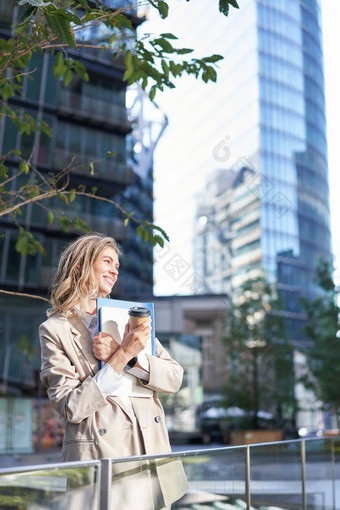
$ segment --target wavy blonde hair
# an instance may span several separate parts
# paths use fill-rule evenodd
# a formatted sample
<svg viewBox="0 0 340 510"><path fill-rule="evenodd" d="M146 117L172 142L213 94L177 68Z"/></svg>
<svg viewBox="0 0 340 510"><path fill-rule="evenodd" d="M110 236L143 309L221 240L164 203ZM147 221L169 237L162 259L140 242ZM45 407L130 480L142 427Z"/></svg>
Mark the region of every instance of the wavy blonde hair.
<svg viewBox="0 0 340 510"><path fill-rule="evenodd" d="M97 258L104 249L109 246L113 248L119 256L121 252L118 243L111 237L96 233L90 233L81 236L67 246L60 256L57 270L50 286L50 298L52 306L47 312L48 317L60 312L65 316L71 315L78 301L85 298L95 298L98 293L98 285L94 277L93 266Z"/></svg>

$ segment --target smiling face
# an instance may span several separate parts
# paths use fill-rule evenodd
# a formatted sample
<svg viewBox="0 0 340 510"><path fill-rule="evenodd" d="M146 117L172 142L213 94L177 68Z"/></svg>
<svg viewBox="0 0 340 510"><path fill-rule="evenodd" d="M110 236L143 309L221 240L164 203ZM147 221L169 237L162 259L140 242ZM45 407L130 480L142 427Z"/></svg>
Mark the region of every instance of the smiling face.
<svg viewBox="0 0 340 510"><path fill-rule="evenodd" d="M98 297L103 297L109 294L117 280L119 272L119 261L117 252L110 246L108 246L99 254L93 265L93 269L94 277L98 285Z"/></svg>

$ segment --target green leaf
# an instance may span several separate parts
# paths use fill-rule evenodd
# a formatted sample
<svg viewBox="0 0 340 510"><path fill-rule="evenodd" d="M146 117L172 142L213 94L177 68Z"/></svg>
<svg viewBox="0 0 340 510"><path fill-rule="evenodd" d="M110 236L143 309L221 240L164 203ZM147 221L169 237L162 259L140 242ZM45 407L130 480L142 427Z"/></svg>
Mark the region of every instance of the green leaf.
<svg viewBox="0 0 340 510"><path fill-rule="evenodd" d="M62 78L67 68L68 67L64 64L63 53L59 51L55 59L53 71L55 77L58 79Z"/></svg>
<svg viewBox="0 0 340 510"><path fill-rule="evenodd" d="M77 217L71 219L70 224L74 229L80 230L86 232L90 232L90 228L89 227L84 220L77 216Z"/></svg>
<svg viewBox="0 0 340 510"><path fill-rule="evenodd" d="M87 82L89 81L89 76L87 72L86 68L83 63L82 63L78 61L74 61L74 69L76 73L80 76L80 78Z"/></svg>
<svg viewBox="0 0 340 510"><path fill-rule="evenodd" d="M238 9L239 8L238 4L236 0L219 0L219 11L226 16L228 16L229 12L229 6L232 5L233 7Z"/></svg>
<svg viewBox="0 0 340 510"><path fill-rule="evenodd" d="M154 86L156 85L152 86L149 93L149 97L152 102L156 94L156 86Z"/></svg>
<svg viewBox="0 0 340 510"><path fill-rule="evenodd" d="M146 76L145 75L142 79L142 89L145 90L148 84L148 77Z"/></svg>
<svg viewBox="0 0 340 510"><path fill-rule="evenodd" d="M141 225L140 225L136 228L136 232L137 236L142 238L144 230L144 227Z"/></svg>
<svg viewBox="0 0 340 510"><path fill-rule="evenodd" d="M235 8L239 9L239 6L236 0L229 0L229 4L233 6Z"/></svg>
<svg viewBox="0 0 340 510"><path fill-rule="evenodd" d="M58 216L58 220L60 224L64 231L68 232L70 227L71 220L68 217L64 216Z"/></svg>
<svg viewBox="0 0 340 510"><path fill-rule="evenodd" d="M72 69L66 69L65 74L64 72L63 82L65 86L68 86L69 84L72 80L73 74L71 70Z"/></svg>
<svg viewBox="0 0 340 510"><path fill-rule="evenodd" d="M114 19L116 27L119 29L123 26L131 30L132 31L134 30L130 20L129 19L126 15L122 14L117 14Z"/></svg>
<svg viewBox="0 0 340 510"><path fill-rule="evenodd" d="M216 54L212 55L211 56L202 58L201 61L207 63L214 63L218 61L223 59L224 57L220 55Z"/></svg>
<svg viewBox="0 0 340 510"><path fill-rule="evenodd" d="M8 82L2 87L1 94L4 101L5 101L9 98L15 95L15 91L13 86L9 83Z"/></svg>
<svg viewBox="0 0 340 510"><path fill-rule="evenodd" d="M124 227L127 227L129 223L130 219L129 217L127 218L125 218L124 223Z"/></svg>
<svg viewBox="0 0 340 510"><path fill-rule="evenodd" d="M158 244L159 246L163 248L164 246L164 240L161 236L157 235L153 235L152 242L152 243L154 246Z"/></svg>
<svg viewBox="0 0 340 510"><path fill-rule="evenodd" d="M64 9L56 9L58 10L54 11L55 13L64 17L71 22L77 25L81 25L83 24L80 18L75 14L68 11Z"/></svg>
<svg viewBox="0 0 340 510"><path fill-rule="evenodd" d="M160 1L157 7L161 17L163 19L167 18L169 10L169 7L167 3L163 1Z"/></svg>
<svg viewBox="0 0 340 510"><path fill-rule="evenodd" d="M19 171L23 171L26 175L29 173L29 165L25 162L21 162L19 166Z"/></svg>
<svg viewBox="0 0 340 510"><path fill-rule="evenodd" d="M217 78L217 74L215 69L213 67L209 66L207 67L207 71L211 80L214 82L216 82Z"/></svg>
<svg viewBox="0 0 340 510"><path fill-rule="evenodd" d="M195 50L188 48L183 48L176 50L176 53L179 54L186 54L191 53Z"/></svg>
<svg viewBox="0 0 340 510"><path fill-rule="evenodd" d="M164 73L167 78L169 75L169 68L166 62L162 59L161 61L161 65Z"/></svg>
<svg viewBox="0 0 340 510"><path fill-rule="evenodd" d="M47 215L48 223L52 224L54 220L54 215L52 211L50 210Z"/></svg>
<svg viewBox="0 0 340 510"><path fill-rule="evenodd" d="M76 196L76 191L75 189L71 189L69 195L69 202L71 203L75 200Z"/></svg>
<svg viewBox="0 0 340 510"><path fill-rule="evenodd" d="M125 81L129 79L132 75L135 69L134 65L134 61L130 50L128 50L125 55L124 61L126 70L125 71L123 78L123 81Z"/></svg>
<svg viewBox="0 0 340 510"><path fill-rule="evenodd" d="M158 44L162 49L164 52L169 53L173 53L175 50L169 41L165 39L160 38L156 38L154 42Z"/></svg>
<svg viewBox="0 0 340 510"><path fill-rule="evenodd" d="M177 40L179 38L174 35L175 34L169 33L164 33L160 34L161 37L169 39Z"/></svg>
<svg viewBox="0 0 340 510"><path fill-rule="evenodd" d="M8 177L8 169L4 162L1 162L0 169L0 178L3 179L7 179Z"/></svg>
<svg viewBox="0 0 340 510"><path fill-rule="evenodd" d="M157 230L161 233L164 238L165 239L169 242L170 241L169 237L166 232L162 228L157 225L150 223L149 226L153 228L151 229Z"/></svg>
<svg viewBox="0 0 340 510"><path fill-rule="evenodd" d="M67 196L60 191L56 191L56 194L60 200L64 202L65 205L69 205L69 202Z"/></svg>
<svg viewBox="0 0 340 510"><path fill-rule="evenodd" d="M30 5L30 6L26 8L22 15L20 17L17 22L18 25L22 25L21 26L20 28L22 28L23 25L24 27L26 23L37 11L37 7L32 5ZM15 32L18 33L16 28Z"/></svg>
<svg viewBox="0 0 340 510"><path fill-rule="evenodd" d="M53 33L58 36L60 40L64 42L73 49L77 49L76 43L73 31L70 23L67 18L60 14L56 11L52 12L48 12L44 8L44 14L47 22Z"/></svg>
<svg viewBox="0 0 340 510"><path fill-rule="evenodd" d="M219 11L226 16L228 16L229 12L229 1L227 0L219 0Z"/></svg>
<svg viewBox="0 0 340 510"><path fill-rule="evenodd" d="M41 243L35 239L31 233L27 231L20 227L19 229L19 233L17 242L15 246L15 249L24 256L30 255L34 255L38 252L45 254L45 250Z"/></svg>

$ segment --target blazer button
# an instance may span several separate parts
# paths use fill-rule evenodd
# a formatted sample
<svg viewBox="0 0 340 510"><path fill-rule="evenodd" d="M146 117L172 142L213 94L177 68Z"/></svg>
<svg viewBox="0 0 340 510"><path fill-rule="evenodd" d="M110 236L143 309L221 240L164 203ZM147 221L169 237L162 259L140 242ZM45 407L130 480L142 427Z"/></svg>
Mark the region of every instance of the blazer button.
<svg viewBox="0 0 340 510"><path fill-rule="evenodd" d="M106 429L102 428L98 430L100 436L101 434L101 436L105 434L106 434Z"/></svg>
<svg viewBox="0 0 340 510"><path fill-rule="evenodd" d="M156 423L160 423L161 421L161 417L160 416L156 416L154 419Z"/></svg>

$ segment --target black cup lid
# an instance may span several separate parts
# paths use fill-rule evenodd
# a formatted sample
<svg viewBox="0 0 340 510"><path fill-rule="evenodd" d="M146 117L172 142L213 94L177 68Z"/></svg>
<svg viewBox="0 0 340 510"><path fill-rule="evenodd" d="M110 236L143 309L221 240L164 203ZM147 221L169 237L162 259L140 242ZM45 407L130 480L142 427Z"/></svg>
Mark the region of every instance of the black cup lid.
<svg viewBox="0 0 340 510"><path fill-rule="evenodd" d="M136 306L130 308L128 313L130 316L145 317L150 316L151 314L149 309L145 307L140 307Z"/></svg>

